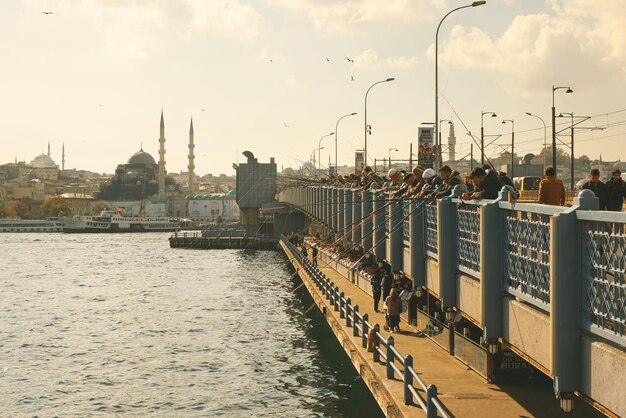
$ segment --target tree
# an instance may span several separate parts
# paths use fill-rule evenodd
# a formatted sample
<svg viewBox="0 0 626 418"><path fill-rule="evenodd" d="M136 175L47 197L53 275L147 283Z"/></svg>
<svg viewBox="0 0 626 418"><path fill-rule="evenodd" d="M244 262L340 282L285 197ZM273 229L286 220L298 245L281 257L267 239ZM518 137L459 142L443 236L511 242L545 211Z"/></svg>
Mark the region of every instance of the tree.
<svg viewBox="0 0 626 418"><path fill-rule="evenodd" d="M93 210L93 214L95 215L99 215L102 211L107 209L107 207L105 203L103 202L98 202L94 205Z"/></svg>
<svg viewBox="0 0 626 418"><path fill-rule="evenodd" d="M52 197L47 199L41 204L40 208L43 216L50 217L69 216L72 214L72 210L68 202L64 198L60 197Z"/></svg>
<svg viewBox="0 0 626 418"><path fill-rule="evenodd" d="M31 215L31 212L30 205L22 199L22 200L16 202L13 208L14 211L16 216L21 219L29 219Z"/></svg>

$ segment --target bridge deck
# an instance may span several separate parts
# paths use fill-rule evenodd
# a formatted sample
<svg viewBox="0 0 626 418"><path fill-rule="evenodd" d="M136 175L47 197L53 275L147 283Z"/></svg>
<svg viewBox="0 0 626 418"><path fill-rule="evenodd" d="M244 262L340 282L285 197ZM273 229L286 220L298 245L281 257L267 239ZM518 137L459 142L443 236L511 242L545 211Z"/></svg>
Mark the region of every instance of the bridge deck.
<svg viewBox="0 0 626 418"><path fill-rule="evenodd" d="M576 407L573 412L566 414L562 412L554 396L550 382L540 382L511 385L490 384L427 338L420 335L415 327L402 322L400 333L393 334L396 349L404 356L411 354L414 359L414 368L426 384L434 384L438 387L439 398L455 417L556 417L560 416L577 417L602 417L602 414L580 400L576 400ZM366 360L368 368L374 373L374 379L364 379L387 416L401 416L405 417L424 416L418 406L410 406L403 403L403 385L401 377L396 376L396 380L387 380L385 363L375 363L372 358L372 354L361 348L361 337L353 337L351 328L345 327L345 322L307 275L301 269L300 274L307 288L320 308L326 307L326 315L333 331L356 366L355 356ZM319 268L352 301L352 305L358 305L361 314L368 313L370 324L381 324L381 334L386 337L392 335L382 330L382 326L385 322L384 314L374 312L372 298L362 290L335 270L320 261ZM382 385L393 400L392 406L376 389L377 384ZM289 256L294 265L298 262ZM363 376L363 364L359 373Z"/></svg>

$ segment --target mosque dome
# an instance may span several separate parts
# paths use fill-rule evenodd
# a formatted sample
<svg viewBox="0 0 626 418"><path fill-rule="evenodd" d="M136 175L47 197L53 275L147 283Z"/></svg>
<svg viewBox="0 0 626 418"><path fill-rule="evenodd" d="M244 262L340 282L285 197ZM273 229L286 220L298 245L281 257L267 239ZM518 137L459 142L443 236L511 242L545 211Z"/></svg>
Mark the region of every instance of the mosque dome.
<svg viewBox="0 0 626 418"><path fill-rule="evenodd" d="M142 164L146 166L149 166L156 165L156 161L155 160L150 154L143 151L143 149L139 149L141 150L137 152L132 155L129 159L127 164Z"/></svg>
<svg viewBox="0 0 626 418"><path fill-rule="evenodd" d="M58 167L57 165L48 155L44 154L41 154L36 157L30 162L30 166L37 168L54 168Z"/></svg>

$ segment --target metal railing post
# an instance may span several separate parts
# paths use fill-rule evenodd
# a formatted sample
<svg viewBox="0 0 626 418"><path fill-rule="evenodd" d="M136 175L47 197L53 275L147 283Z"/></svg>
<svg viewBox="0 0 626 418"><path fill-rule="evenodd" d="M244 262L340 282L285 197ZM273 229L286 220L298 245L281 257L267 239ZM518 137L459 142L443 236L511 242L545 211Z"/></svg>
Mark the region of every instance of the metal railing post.
<svg viewBox="0 0 626 418"><path fill-rule="evenodd" d="M355 305L353 309L353 336L358 338L359 334L358 323L360 321L358 320L359 306Z"/></svg>
<svg viewBox="0 0 626 418"><path fill-rule="evenodd" d="M407 405L411 405L413 402L413 398L411 390L409 388L413 383L413 377L411 371L413 364L413 357L410 355L406 355L404 361L404 403Z"/></svg>
<svg viewBox="0 0 626 418"><path fill-rule="evenodd" d="M339 296L339 308L340 318L344 318L345 317L344 312L344 296L345 296L344 292L341 292ZM346 309L346 314L347 312L347 307Z"/></svg>
<svg viewBox="0 0 626 418"><path fill-rule="evenodd" d="M380 362L379 345L380 343L378 338L378 334L380 330L380 326L376 323L373 328L373 361L376 362Z"/></svg>
<svg viewBox="0 0 626 418"><path fill-rule="evenodd" d="M349 327L351 326L351 322L350 313L352 311L351 300L349 297L346 302L346 326Z"/></svg>
<svg viewBox="0 0 626 418"><path fill-rule="evenodd" d="M339 290L338 286L335 286L334 289L333 294L334 292L334 309L335 311L339 311Z"/></svg>
<svg viewBox="0 0 626 418"><path fill-rule="evenodd" d="M368 320L369 318L367 313L364 313L362 319L362 348L366 348L367 346L367 340L369 331L368 326Z"/></svg>
<svg viewBox="0 0 626 418"><path fill-rule="evenodd" d="M393 336L389 336L387 339L386 350L386 355L387 359L386 363L387 379L394 379L394 371L393 367L394 359L394 354L393 350L394 340Z"/></svg>
<svg viewBox="0 0 626 418"><path fill-rule="evenodd" d="M433 401L433 399L437 397L437 387L432 384L427 387L426 396L427 394L427 403L426 418L437 418L438 415L436 407Z"/></svg>

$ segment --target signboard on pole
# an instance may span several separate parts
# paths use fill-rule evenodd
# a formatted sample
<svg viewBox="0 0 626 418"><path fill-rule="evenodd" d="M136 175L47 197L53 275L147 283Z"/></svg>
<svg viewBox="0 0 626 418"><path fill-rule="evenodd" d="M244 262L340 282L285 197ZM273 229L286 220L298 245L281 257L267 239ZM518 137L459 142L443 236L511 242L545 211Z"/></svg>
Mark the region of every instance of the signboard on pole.
<svg viewBox="0 0 626 418"><path fill-rule="evenodd" d="M360 176L362 171L365 167L365 163L364 158L365 158L365 154L363 150L356 150L355 153L355 175Z"/></svg>
<svg viewBox="0 0 626 418"><path fill-rule="evenodd" d="M433 143L434 127L418 127L418 162L422 167L429 168L433 168L433 157L434 151Z"/></svg>

